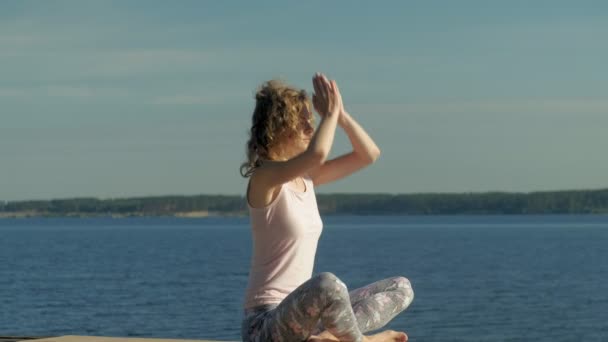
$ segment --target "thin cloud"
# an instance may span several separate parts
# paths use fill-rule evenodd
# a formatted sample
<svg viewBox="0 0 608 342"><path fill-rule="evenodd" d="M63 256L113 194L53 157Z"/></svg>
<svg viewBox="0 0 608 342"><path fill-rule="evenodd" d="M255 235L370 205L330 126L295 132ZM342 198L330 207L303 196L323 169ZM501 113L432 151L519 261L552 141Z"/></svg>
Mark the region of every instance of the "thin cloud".
<svg viewBox="0 0 608 342"><path fill-rule="evenodd" d="M48 96L55 97L91 97L96 95L96 91L88 87L70 86L49 86L42 89Z"/></svg>
<svg viewBox="0 0 608 342"><path fill-rule="evenodd" d="M111 75L123 76L133 74L151 72L151 73L163 71L182 71L211 64L213 55L208 52L193 50L163 49L146 49L142 50L112 51L98 51L83 57L91 60L92 64L87 73L92 74L98 74L106 76Z"/></svg>
<svg viewBox="0 0 608 342"><path fill-rule="evenodd" d="M117 97L124 93L124 90L116 88L102 88L83 85L78 85L74 86L51 84L50 85L34 86L30 87L8 88L0 88L0 97L19 99L25 99L47 97L78 98L111 97Z"/></svg>
<svg viewBox="0 0 608 342"><path fill-rule="evenodd" d="M0 88L0 97L7 97L11 98L20 97L24 95L24 94L23 90L19 89L5 88Z"/></svg>
<svg viewBox="0 0 608 342"><path fill-rule="evenodd" d="M537 100L490 101L469 101L444 103L384 104L353 104L353 108L363 111L373 111L388 114L459 114L465 113L476 114L573 114L603 114L608 113L608 100L602 99L539 99Z"/></svg>
<svg viewBox="0 0 608 342"><path fill-rule="evenodd" d="M163 96L156 98L152 100L152 104L161 105L205 105L211 103L210 99L205 97L200 96L188 95L174 95L170 96Z"/></svg>
<svg viewBox="0 0 608 342"><path fill-rule="evenodd" d="M205 95L197 95L178 94L174 95L160 96L153 99L150 103L157 105L204 105L219 104L223 103L228 100L228 95L217 95L213 96Z"/></svg>
<svg viewBox="0 0 608 342"><path fill-rule="evenodd" d="M29 34L0 34L0 46L10 45L11 47L28 45L32 45L41 41L41 37L37 35Z"/></svg>

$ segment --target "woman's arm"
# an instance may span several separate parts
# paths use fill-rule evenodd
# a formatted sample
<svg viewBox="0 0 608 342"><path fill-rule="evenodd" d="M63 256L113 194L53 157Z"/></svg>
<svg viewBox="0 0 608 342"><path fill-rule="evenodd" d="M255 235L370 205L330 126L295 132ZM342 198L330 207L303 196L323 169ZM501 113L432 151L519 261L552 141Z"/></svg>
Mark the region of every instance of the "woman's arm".
<svg viewBox="0 0 608 342"><path fill-rule="evenodd" d="M343 108L338 122L338 123L345 131L353 147L353 153L357 153L358 157L370 164L374 162L380 156L380 149L366 132Z"/></svg>
<svg viewBox="0 0 608 342"><path fill-rule="evenodd" d="M308 172L315 186L332 182L343 178L375 162L381 153L379 148L363 128L346 111L342 105L338 124L346 133L354 150L349 153L327 161Z"/></svg>
<svg viewBox="0 0 608 342"><path fill-rule="evenodd" d="M321 74L317 74L313 79L313 84L315 89L315 93L313 99L319 106L317 109L322 118L318 128L312 138L306 151L293 158L286 161L267 161L256 171L255 176L257 180L255 184L261 184L264 189L268 189L293 179L325 163L334 140L335 131L342 107L341 97L335 81L329 82L325 82L326 78Z"/></svg>

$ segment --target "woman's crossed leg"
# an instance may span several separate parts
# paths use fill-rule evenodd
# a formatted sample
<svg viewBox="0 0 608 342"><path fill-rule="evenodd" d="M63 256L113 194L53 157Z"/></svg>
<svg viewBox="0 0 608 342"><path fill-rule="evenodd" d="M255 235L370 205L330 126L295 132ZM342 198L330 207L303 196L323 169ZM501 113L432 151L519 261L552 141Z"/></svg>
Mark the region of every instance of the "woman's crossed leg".
<svg viewBox="0 0 608 342"><path fill-rule="evenodd" d="M322 331L320 337L343 341L405 341L406 337L403 333L389 331L367 338L361 333L381 328L410 304L414 297L410 283L406 278L400 277L388 278L349 292L345 284L332 273L322 272L304 283L291 293L279 304L274 308L257 316L257 323L255 318L244 326L244 341L263 341L284 342L304 341Z"/></svg>

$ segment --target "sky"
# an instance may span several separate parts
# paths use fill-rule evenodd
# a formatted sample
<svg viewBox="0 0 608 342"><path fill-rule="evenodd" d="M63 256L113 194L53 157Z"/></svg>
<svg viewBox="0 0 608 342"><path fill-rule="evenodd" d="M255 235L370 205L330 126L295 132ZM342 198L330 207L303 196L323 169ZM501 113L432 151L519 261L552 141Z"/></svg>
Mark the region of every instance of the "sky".
<svg viewBox="0 0 608 342"><path fill-rule="evenodd" d="M313 73L322 72L338 82L347 111L366 130L383 152L377 162L349 177L314 189L318 193L384 193L530 191L608 188L608 66L608 3L601 1L297 1L0 1L0 201L85 197L110 198L144 196L210 194L244 195L247 180L240 176L257 85L276 77L311 92ZM352 151L348 138L339 127L330 158Z"/></svg>

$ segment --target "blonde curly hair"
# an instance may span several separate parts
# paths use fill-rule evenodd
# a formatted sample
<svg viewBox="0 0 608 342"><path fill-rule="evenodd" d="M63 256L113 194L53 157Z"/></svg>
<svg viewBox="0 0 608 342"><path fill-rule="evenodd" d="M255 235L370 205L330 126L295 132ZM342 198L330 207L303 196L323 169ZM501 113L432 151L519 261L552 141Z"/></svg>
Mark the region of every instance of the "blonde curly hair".
<svg viewBox="0 0 608 342"><path fill-rule="evenodd" d="M302 129L301 111L306 106L310 111L311 101L305 90L295 88L280 80L273 79L262 84L258 89L255 95L256 103L252 118L252 125L249 131L249 139L246 145L246 151L247 161L241 164L240 172L243 177L249 177L263 161L271 159L270 151L278 148L287 136L299 134ZM308 120L310 125L314 125L314 118L312 114Z"/></svg>

